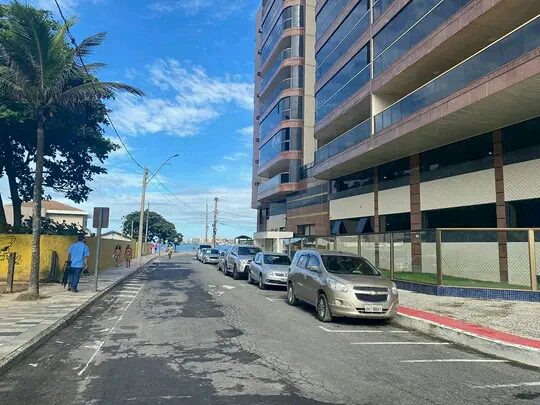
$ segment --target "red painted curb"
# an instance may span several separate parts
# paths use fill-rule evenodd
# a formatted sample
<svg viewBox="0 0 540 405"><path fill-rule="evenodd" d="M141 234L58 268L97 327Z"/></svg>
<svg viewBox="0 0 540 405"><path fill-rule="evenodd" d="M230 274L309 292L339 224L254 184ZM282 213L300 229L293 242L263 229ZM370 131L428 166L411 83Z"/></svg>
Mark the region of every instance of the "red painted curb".
<svg viewBox="0 0 540 405"><path fill-rule="evenodd" d="M478 336L491 340L495 340L506 343L523 346L536 349L540 349L540 340L531 339L496 330L459 320L420 310L404 306L398 306L398 313L436 323L441 325L477 335Z"/></svg>

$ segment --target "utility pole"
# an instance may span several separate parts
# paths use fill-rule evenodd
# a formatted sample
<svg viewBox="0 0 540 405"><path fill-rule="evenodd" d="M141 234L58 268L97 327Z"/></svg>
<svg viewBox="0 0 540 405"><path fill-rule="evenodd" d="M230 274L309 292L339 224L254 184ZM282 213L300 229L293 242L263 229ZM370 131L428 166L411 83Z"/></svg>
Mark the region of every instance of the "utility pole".
<svg viewBox="0 0 540 405"><path fill-rule="evenodd" d="M133 239L134 233L134 221L131 221L131 231L130 235L131 239Z"/></svg>
<svg viewBox="0 0 540 405"><path fill-rule="evenodd" d="M140 264L142 257L143 235L144 214L146 186L147 186L148 169L145 166L142 185L142 189L140 207L139 229L138 230L138 241L137 258Z"/></svg>
<svg viewBox="0 0 540 405"><path fill-rule="evenodd" d="M212 244L215 249L216 246L217 224L218 214L218 203L219 199L217 197L215 198L214 199L214 212L213 231Z"/></svg>
<svg viewBox="0 0 540 405"><path fill-rule="evenodd" d="M208 232L209 228L208 221L209 220L208 215L208 200L206 197L206 212L205 229L205 243L208 243Z"/></svg>
<svg viewBox="0 0 540 405"><path fill-rule="evenodd" d="M145 243L148 243L148 235L149 217L149 209L150 205L149 202L147 206L146 221L145 238Z"/></svg>

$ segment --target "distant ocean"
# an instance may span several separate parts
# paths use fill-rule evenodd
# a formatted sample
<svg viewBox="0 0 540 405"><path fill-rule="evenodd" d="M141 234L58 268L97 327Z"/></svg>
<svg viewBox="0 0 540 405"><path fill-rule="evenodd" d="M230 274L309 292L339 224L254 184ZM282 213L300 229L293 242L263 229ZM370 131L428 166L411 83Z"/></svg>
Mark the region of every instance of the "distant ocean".
<svg viewBox="0 0 540 405"><path fill-rule="evenodd" d="M176 251L177 253L188 252L194 252L195 250L198 246L197 244L180 244L176 246ZM228 246L221 246L221 245L216 248L220 250L220 251L227 247Z"/></svg>

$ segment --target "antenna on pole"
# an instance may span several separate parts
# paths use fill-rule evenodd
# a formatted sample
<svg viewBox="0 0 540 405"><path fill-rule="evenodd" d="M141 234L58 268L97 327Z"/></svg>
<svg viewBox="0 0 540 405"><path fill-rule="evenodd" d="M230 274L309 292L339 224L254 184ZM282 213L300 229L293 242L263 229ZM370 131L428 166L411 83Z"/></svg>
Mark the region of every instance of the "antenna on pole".
<svg viewBox="0 0 540 405"><path fill-rule="evenodd" d="M218 216L218 203L219 199L217 198L218 197L214 198L214 214L213 229L213 233L212 242L214 249L216 246L217 224Z"/></svg>

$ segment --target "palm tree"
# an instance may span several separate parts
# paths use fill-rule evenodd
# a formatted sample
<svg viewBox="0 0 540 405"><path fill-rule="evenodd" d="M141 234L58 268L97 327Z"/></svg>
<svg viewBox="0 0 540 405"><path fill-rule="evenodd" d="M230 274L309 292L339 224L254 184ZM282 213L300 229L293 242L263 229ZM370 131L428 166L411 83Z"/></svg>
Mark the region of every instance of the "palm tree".
<svg viewBox="0 0 540 405"><path fill-rule="evenodd" d="M0 40L0 91L6 98L26 105L33 113L36 125L35 183L33 189L32 250L31 269L28 288L28 298L38 299L39 293L39 279L41 219L41 205L43 190L43 165L45 142L45 133L47 121L58 109L73 110L83 106L87 101L98 98L107 98L119 91L125 91L137 95L143 95L142 91L124 84L112 82L103 82L88 76L83 68L77 61L79 56L86 56L104 40L105 34L98 34L84 40L77 49L71 48L66 40L67 29L73 24L73 20L66 25L60 26L50 18L49 14L14 0L8 7L7 17L4 21L4 33ZM104 65L91 64L86 67L92 72ZM73 81L82 84L72 86Z"/></svg>

